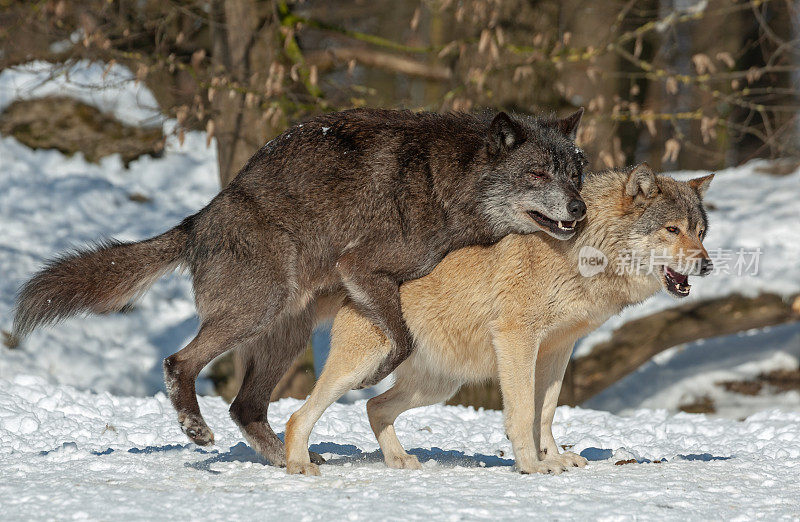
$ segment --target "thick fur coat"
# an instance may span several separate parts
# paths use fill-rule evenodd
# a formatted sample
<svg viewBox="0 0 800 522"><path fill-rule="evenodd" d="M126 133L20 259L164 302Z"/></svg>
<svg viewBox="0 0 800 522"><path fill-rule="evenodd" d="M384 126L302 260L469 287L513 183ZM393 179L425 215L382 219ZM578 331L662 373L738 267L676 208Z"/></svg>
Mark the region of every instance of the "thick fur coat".
<svg viewBox="0 0 800 522"><path fill-rule="evenodd" d="M645 164L629 171L609 171L589 176L582 192L589 211L575 238L562 242L545 235L511 235L490 247L470 247L451 253L429 275L401 286L403 313L417 346L410 357L396 369L394 387L367 402L369 419L389 467L419 468L417 459L404 451L392 427L397 415L408 409L447 400L465 383L498 378L503 398L506 429L514 450L518 469L523 473L543 472L558 473L570 466L585 466L586 460L576 454L559 452L551 427L564 373L574 342L626 307L644 300L663 288L680 298L688 293L688 275L707 275L712 264L702 244L708 225L701 199L713 176L685 182L654 174ZM286 428L287 470L291 473L319 474L319 468L307 459L308 434L323 411L383 360L391 348L383 334L347 302L337 314L333 327L332 349L323 372L307 402L291 418ZM586 276L580 266L587 252L606 256L606 270ZM660 261L650 262L655 253Z"/></svg>

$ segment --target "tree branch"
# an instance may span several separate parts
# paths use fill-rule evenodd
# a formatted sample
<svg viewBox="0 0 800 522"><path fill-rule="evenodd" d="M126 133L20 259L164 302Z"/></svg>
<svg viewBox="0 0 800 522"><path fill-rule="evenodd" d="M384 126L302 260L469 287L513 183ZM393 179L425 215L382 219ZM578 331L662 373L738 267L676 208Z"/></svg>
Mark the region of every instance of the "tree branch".
<svg viewBox="0 0 800 522"><path fill-rule="evenodd" d="M447 81L453 78L453 71L447 66L436 64L428 64L409 58L377 50L365 48L332 48L322 51L315 51L306 53L306 63L315 65L321 70L332 68L338 61L344 63L355 60L363 65L386 70L397 73L438 81Z"/></svg>

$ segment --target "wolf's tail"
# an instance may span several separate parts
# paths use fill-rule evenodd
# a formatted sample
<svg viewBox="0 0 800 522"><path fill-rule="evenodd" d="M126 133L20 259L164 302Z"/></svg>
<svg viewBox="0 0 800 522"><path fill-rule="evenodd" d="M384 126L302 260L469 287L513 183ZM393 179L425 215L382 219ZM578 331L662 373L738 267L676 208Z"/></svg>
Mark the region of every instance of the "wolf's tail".
<svg viewBox="0 0 800 522"><path fill-rule="evenodd" d="M80 313L105 313L117 311L142 294L159 278L177 267L183 259L186 248L188 219L176 227L158 236L140 242L124 243L112 240L66 254L52 261L23 286L18 295L12 335L17 339L21 339L40 325L50 324Z"/></svg>

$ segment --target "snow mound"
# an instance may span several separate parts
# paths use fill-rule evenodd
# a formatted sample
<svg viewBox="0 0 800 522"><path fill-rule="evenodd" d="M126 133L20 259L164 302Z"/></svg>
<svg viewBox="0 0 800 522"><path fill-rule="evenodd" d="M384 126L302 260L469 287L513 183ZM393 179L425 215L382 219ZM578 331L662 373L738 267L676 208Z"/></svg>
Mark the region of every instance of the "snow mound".
<svg viewBox="0 0 800 522"><path fill-rule="evenodd" d="M729 381L745 381L775 370L799 368L800 362L800 322L783 325L700 341L674 347L656 356L637 370L586 402L585 406L624 415L641 408L663 408L673 411L700 398L708 398L713 402L717 415L732 418L741 418L765 409L780 409L784 411L800 412L800 393L795 390L775 394L766 389L752 396L728 391L718 383Z"/></svg>
<svg viewBox="0 0 800 522"><path fill-rule="evenodd" d="M15 100L35 99L50 96L67 96L94 106L103 112L112 114L119 120L127 124L136 126L161 125L165 120L152 93L143 85L135 81L135 77L129 69L118 64L108 66L98 62L80 61L68 67L55 66L49 62L35 61L10 69L6 69L0 72L0 112Z"/></svg>

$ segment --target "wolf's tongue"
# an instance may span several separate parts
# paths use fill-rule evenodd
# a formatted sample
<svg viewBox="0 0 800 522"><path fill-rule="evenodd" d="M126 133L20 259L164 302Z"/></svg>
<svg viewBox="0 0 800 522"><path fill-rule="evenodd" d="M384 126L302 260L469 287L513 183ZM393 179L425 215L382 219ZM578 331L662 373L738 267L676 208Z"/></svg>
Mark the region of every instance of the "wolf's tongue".
<svg viewBox="0 0 800 522"><path fill-rule="evenodd" d="M679 284L684 284L686 283L688 278L687 276L674 271L667 267L666 270L670 277L674 281Z"/></svg>

